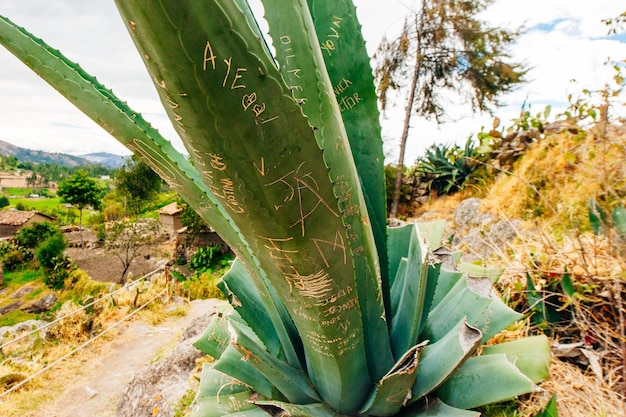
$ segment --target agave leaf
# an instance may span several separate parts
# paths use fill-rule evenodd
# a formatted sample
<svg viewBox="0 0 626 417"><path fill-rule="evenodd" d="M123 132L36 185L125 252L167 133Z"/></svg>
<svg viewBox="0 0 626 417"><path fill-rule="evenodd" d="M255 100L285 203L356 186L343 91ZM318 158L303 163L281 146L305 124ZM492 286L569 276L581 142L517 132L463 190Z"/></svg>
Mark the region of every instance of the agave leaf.
<svg viewBox="0 0 626 417"><path fill-rule="evenodd" d="M236 258L228 271L218 283L218 287L227 297L229 302L250 327L254 329L261 340L271 354L277 357L283 356L282 346L275 328L265 308L265 303L255 286L250 285L251 279L242 264Z"/></svg>
<svg viewBox="0 0 626 417"><path fill-rule="evenodd" d="M479 412L461 409L449 406L437 398L433 398L428 401L425 406L416 410L410 410L399 415L402 417L479 417L483 414Z"/></svg>
<svg viewBox="0 0 626 417"><path fill-rule="evenodd" d="M414 228L410 241L406 267L403 276L396 277L392 289L392 296L397 296L397 300L392 299L392 317L390 333L393 353L399 359L409 348L417 343L421 324L428 277L428 265L426 261L428 256L428 245L421 235L419 229Z"/></svg>
<svg viewBox="0 0 626 417"><path fill-rule="evenodd" d="M424 222L417 222L416 226L419 230L421 234L428 244L429 250L434 251L439 248L440 248L445 230L446 226L446 220L434 220L436 221Z"/></svg>
<svg viewBox="0 0 626 417"><path fill-rule="evenodd" d="M228 375L250 387L255 392L267 398L274 399L283 399L280 393L263 374L250 363L247 360L234 346L229 345L224 351L218 360L214 363L214 369Z"/></svg>
<svg viewBox="0 0 626 417"><path fill-rule="evenodd" d="M414 384L419 361L418 359L421 351L426 343L422 343L408 350L405 354L394 366L375 386L369 398L359 413L361 414L377 416L391 416L396 414L406 403L410 395L411 389Z"/></svg>
<svg viewBox="0 0 626 417"><path fill-rule="evenodd" d="M230 335L228 331L228 322L225 316L226 313L232 312L232 307L224 302L217 316L210 322L202 336L193 344L199 350L215 359L219 359L224 351L228 346L230 342Z"/></svg>
<svg viewBox="0 0 626 417"><path fill-rule="evenodd" d="M483 355L502 354L506 354L508 360L512 363L533 382L537 383L549 377L549 367L551 360L551 354L549 342L545 335L528 337L509 342L483 347Z"/></svg>
<svg viewBox="0 0 626 417"><path fill-rule="evenodd" d="M443 401L451 406L466 409L474 408L488 404L512 399L520 395L529 393L537 389L536 385L513 364L507 358L506 354L494 354L469 358L460 368L437 389L436 394Z"/></svg>
<svg viewBox="0 0 626 417"><path fill-rule="evenodd" d="M196 404L190 417L220 417L223 415L255 408L250 402L254 397L253 392L246 386L240 382L212 368L213 365L204 363L203 367L200 386L195 400Z"/></svg>
<svg viewBox="0 0 626 417"><path fill-rule="evenodd" d="M223 417L272 417L270 414L258 407L254 406L254 407L255 408L233 413L224 415Z"/></svg>
<svg viewBox="0 0 626 417"><path fill-rule="evenodd" d="M382 377L393 364L387 333L386 315L383 301L387 294L380 274L381 268L379 264L380 250L384 255L383 261L386 269L385 211L381 212L382 230L376 240L369 223L380 226L379 221L371 218L369 213L361 213L359 207L367 207L359 176L341 114L340 108L333 94L333 86L326 70L309 9L305 1L274 0L264 1L265 15L277 53L277 59L281 73L297 101L315 129L315 136L318 143L324 150L324 159L329 167L329 174L335 185L335 195L339 198L344 220L352 233L362 237L348 242L355 256L355 267L357 282L357 290L363 318L366 349L370 374L373 380ZM333 13L339 14L335 20L351 19L351 14L340 11L336 1L332 6ZM371 138L367 137L360 146L371 146ZM372 172L382 172L382 167Z"/></svg>
<svg viewBox="0 0 626 417"><path fill-rule="evenodd" d="M478 278L482 277L491 279L493 283L497 283L498 280L503 272L503 268L489 268L482 266L463 262L457 266L458 270L462 272Z"/></svg>
<svg viewBox="0 0 626 417"><path fill-rule="evenodd" d="M393 281L397 275L398 267L402 259L407 257L408 255L409 242L413 233L414 223L407 223L406 225L388 228L388 253L389 265L390 287L393 287Z"/></svg>
<svg viewBox="0 0 626 417"><path fill-rule="evenodd" d="M208 187L219 197L250 246L267 278L290 312L303 342L311 378L323 399L338 410L350 412L359 407L370 386L360 308L360 291L368 291L355 282L354 264L367 268L364 258L373 259L350 246L361 240L364 250L371 246L365 232L349 235L346 225L362 216L347 212L329 175L329 168L312 129L255 32L250 29L246 15L252 12L227 0L204 0L162 1L157 7L149 0L116 3L153 79L168 114ZM364 271L375 277L376 271Z"/></svg>
<svg viewBox="0 0 626 417"><path fill-rule="evenodd" d="M479 329L483 334L482 343L486 342L513 323L520 319L523 315L511 309L494 293L493 293L489 304L480 317L473 321L473 325Z"/></svg>
<svg viewBox="0 0 626 417"><path fill-rule="evenodd" d="M385 197L384 160L378 103L370 60L362 34L355 7L351 0L326 1L318 0L308 0L309 6L324 60L341 113L363 190L378 252L383 284L383 295L388 294L389 286L387 272L386 202Z"/></svg>
<svg viewBox="0 0 626 417"><path fill-rule="evenodd" d="M264 375L271 384L278 389L289 402L303 404L307 404L321 401L319 397L312 387L310 381L304 373L299 369L293 367L271 355L265 348L254 332L245 324L231 320L230 325L231 329L233 346L242 354L247 362L251 364Z"/></svg>
<svg viewBox="0 0 626 417"><path fill-rule="evenodd" d="M412 402L418 401L419 399L435 390L470 356L475 352L480 343L482 336L480 331L468 325L465 319L463 320L436 343L427 345L422 352L420 360L420 364L412 391Z"/></svg>
<svg viewBox="0 0 626 417"><path fill-rule="evenodd" d="M198 398L213 397L224 395L225 396L246 391L250 391L249 387L228 375L225 374L214 369L212 363L203 363L200 384L197 395Z"/></svg>
<svg viewBox="0 0 626 417"><path fill-rule="evenodd" d="M420 336L421 340L429 340L434 343L442 338L454 327L465 318L471 326L479 328L476 323L480 321L484 311L488 308L492 301L491 296L491 280L488 278L475 278L464 275L440 302L430 311L423 330Z"/></svg>
<svg viewBox="0 0 626 417"><path fill-rule="evenodd" d="M276 401L254 401L253 403L258 407L273 417L342 417L342 416L324 404L299 405Z"/></svg>

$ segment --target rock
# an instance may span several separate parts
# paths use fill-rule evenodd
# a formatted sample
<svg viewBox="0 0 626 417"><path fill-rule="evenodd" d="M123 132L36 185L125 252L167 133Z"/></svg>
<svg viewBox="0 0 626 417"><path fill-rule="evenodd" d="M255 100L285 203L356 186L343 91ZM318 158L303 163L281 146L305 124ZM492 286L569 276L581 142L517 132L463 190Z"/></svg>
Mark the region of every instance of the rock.
<svg viewBox="0 0 626 417"><path fill-rule="evenodd" d="M32 331L40 328L48 324L48 322L40 320L29 320L16 324L12 326L8 326L0 327L0 344L3 344L7 341L11 340L16 337L23 333ZM47 329L39 331L39 336L45 339L47 335Z"/></svg>
<svg viewBox="0 0 626 417"><path fill-rule="evenodd" d="M484 225L492 222L493 221L490 215L486 213L481 213L479 209L482 200L478 198L469 198L461 202L457 208L454 215L454 222L458 228L466 228L478 225Z"/></svg>
<svg viewBox="0 0 626 417"><path fill-rule="evenodd" d="M33 291L35 287L29 286L23 286L17 290L17 291L10 297L14 299L21 298L27 295Z"/></svg>
<svg viewBox="0 0 626 417"><path fill-rule="evenodd" d="M196 367L196 361L205 355L192 345L204 331L212 318L214 314L207 314L194 320L182 335L177 345L172 353L164 359L145 368L135 375L128 385L118 404L115 417L129 417L146 416L173 417L176 405L191 387L190 381L192 373Z"/></svg>
<svg viewBox="0 0 626 417"><path fill-rule="evenodd" d="M32 304L28 307L23 309L23 310L34 314L38 314L49 311L56 303L58 299L55 294L49 293L44 296Z"/></svg>
<svg viewBox="0 0 626 417"><path fill-rule="evenodd" d="M17 301L0 308L0 315L6 314L8 313L16 310L21 306L22 302L21 301Z"/></svg>
<svg viewBox="0 0 626 417"><path fill-rule="evenodd" d="M490 231L490 236L494 243L499 244L510 242L519 235L519 229L522 222L519 220L514 220L510 221L506 220L500 220L492 225Z"/></svg>

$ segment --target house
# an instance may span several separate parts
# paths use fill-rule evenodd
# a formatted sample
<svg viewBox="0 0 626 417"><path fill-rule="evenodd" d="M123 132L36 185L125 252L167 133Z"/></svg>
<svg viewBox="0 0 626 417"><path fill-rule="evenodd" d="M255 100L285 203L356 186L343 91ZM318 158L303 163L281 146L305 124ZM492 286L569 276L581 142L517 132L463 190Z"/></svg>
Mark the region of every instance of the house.
<svg viewBox="0 0 626 417"><path fill-rule="evenodd" d="M170 233L174 233L183 227L181 221L180 217L183 210L176 202L167 205L158 210L159 215L159 219L165 228L167 228Z"/></svg>
<svg viewBox="0 0 626 417"><path fill-rule="evenodd" d="M35 211L2 210L0 213L0 238L5 238L11 236L17 232L17 231L26 226L30 226L36 223L48 221L49 222L54 221L54 218L45 214Z"/></svg>

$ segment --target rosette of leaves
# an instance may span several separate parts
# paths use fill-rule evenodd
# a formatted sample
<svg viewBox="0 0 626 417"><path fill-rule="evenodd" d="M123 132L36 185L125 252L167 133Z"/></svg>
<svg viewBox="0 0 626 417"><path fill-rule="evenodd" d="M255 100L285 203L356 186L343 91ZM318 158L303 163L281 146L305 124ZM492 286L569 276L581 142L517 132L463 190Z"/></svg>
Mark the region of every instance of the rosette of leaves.
<svg viewBox="0 0 626 417"><path fill-rule="evenodd" d="M270 35L263 35L246 0L118 0L119 9L174 126L190 154L191 163L142 118L75 63L5 18L0 18L0 42L156 171L226 242L238 256L219 286L231 302L196 345L217 360L204 370L194 416L263 415L334 416L340 415L461 416L479 414L466 410L533 391L546 375L550 352L545 337L480 347L519 316L502 303L491 287L498 274L466 266L457 271L454 255L438 248L443 226L440 222L387 229L382 144L373 76L352 1L286 0L263 1Z"/></svg>

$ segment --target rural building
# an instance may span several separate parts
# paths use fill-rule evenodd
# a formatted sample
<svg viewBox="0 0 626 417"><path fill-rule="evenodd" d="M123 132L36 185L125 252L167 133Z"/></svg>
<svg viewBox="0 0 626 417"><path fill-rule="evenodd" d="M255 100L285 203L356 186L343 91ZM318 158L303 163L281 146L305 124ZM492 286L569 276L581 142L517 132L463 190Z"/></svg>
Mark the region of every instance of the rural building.
<svg viewBox="0 0 626 417"><path fill-rule="evenodd" d="M36 211L1 210L0 213L0 238L10 237L23 227L32 225L39 222L49 221L50 222L54 220L52 217Z"/></svg>
<svg viewBox="0 0 626 417"><path fill-rule="evenodd" d="M183 227L181 221L180 217L182 212L182 208L178 206L176 202L170 204L163 207L158 211L159 215L159 219L165 228L167 228L170 233L174 233Z"/></svg>

